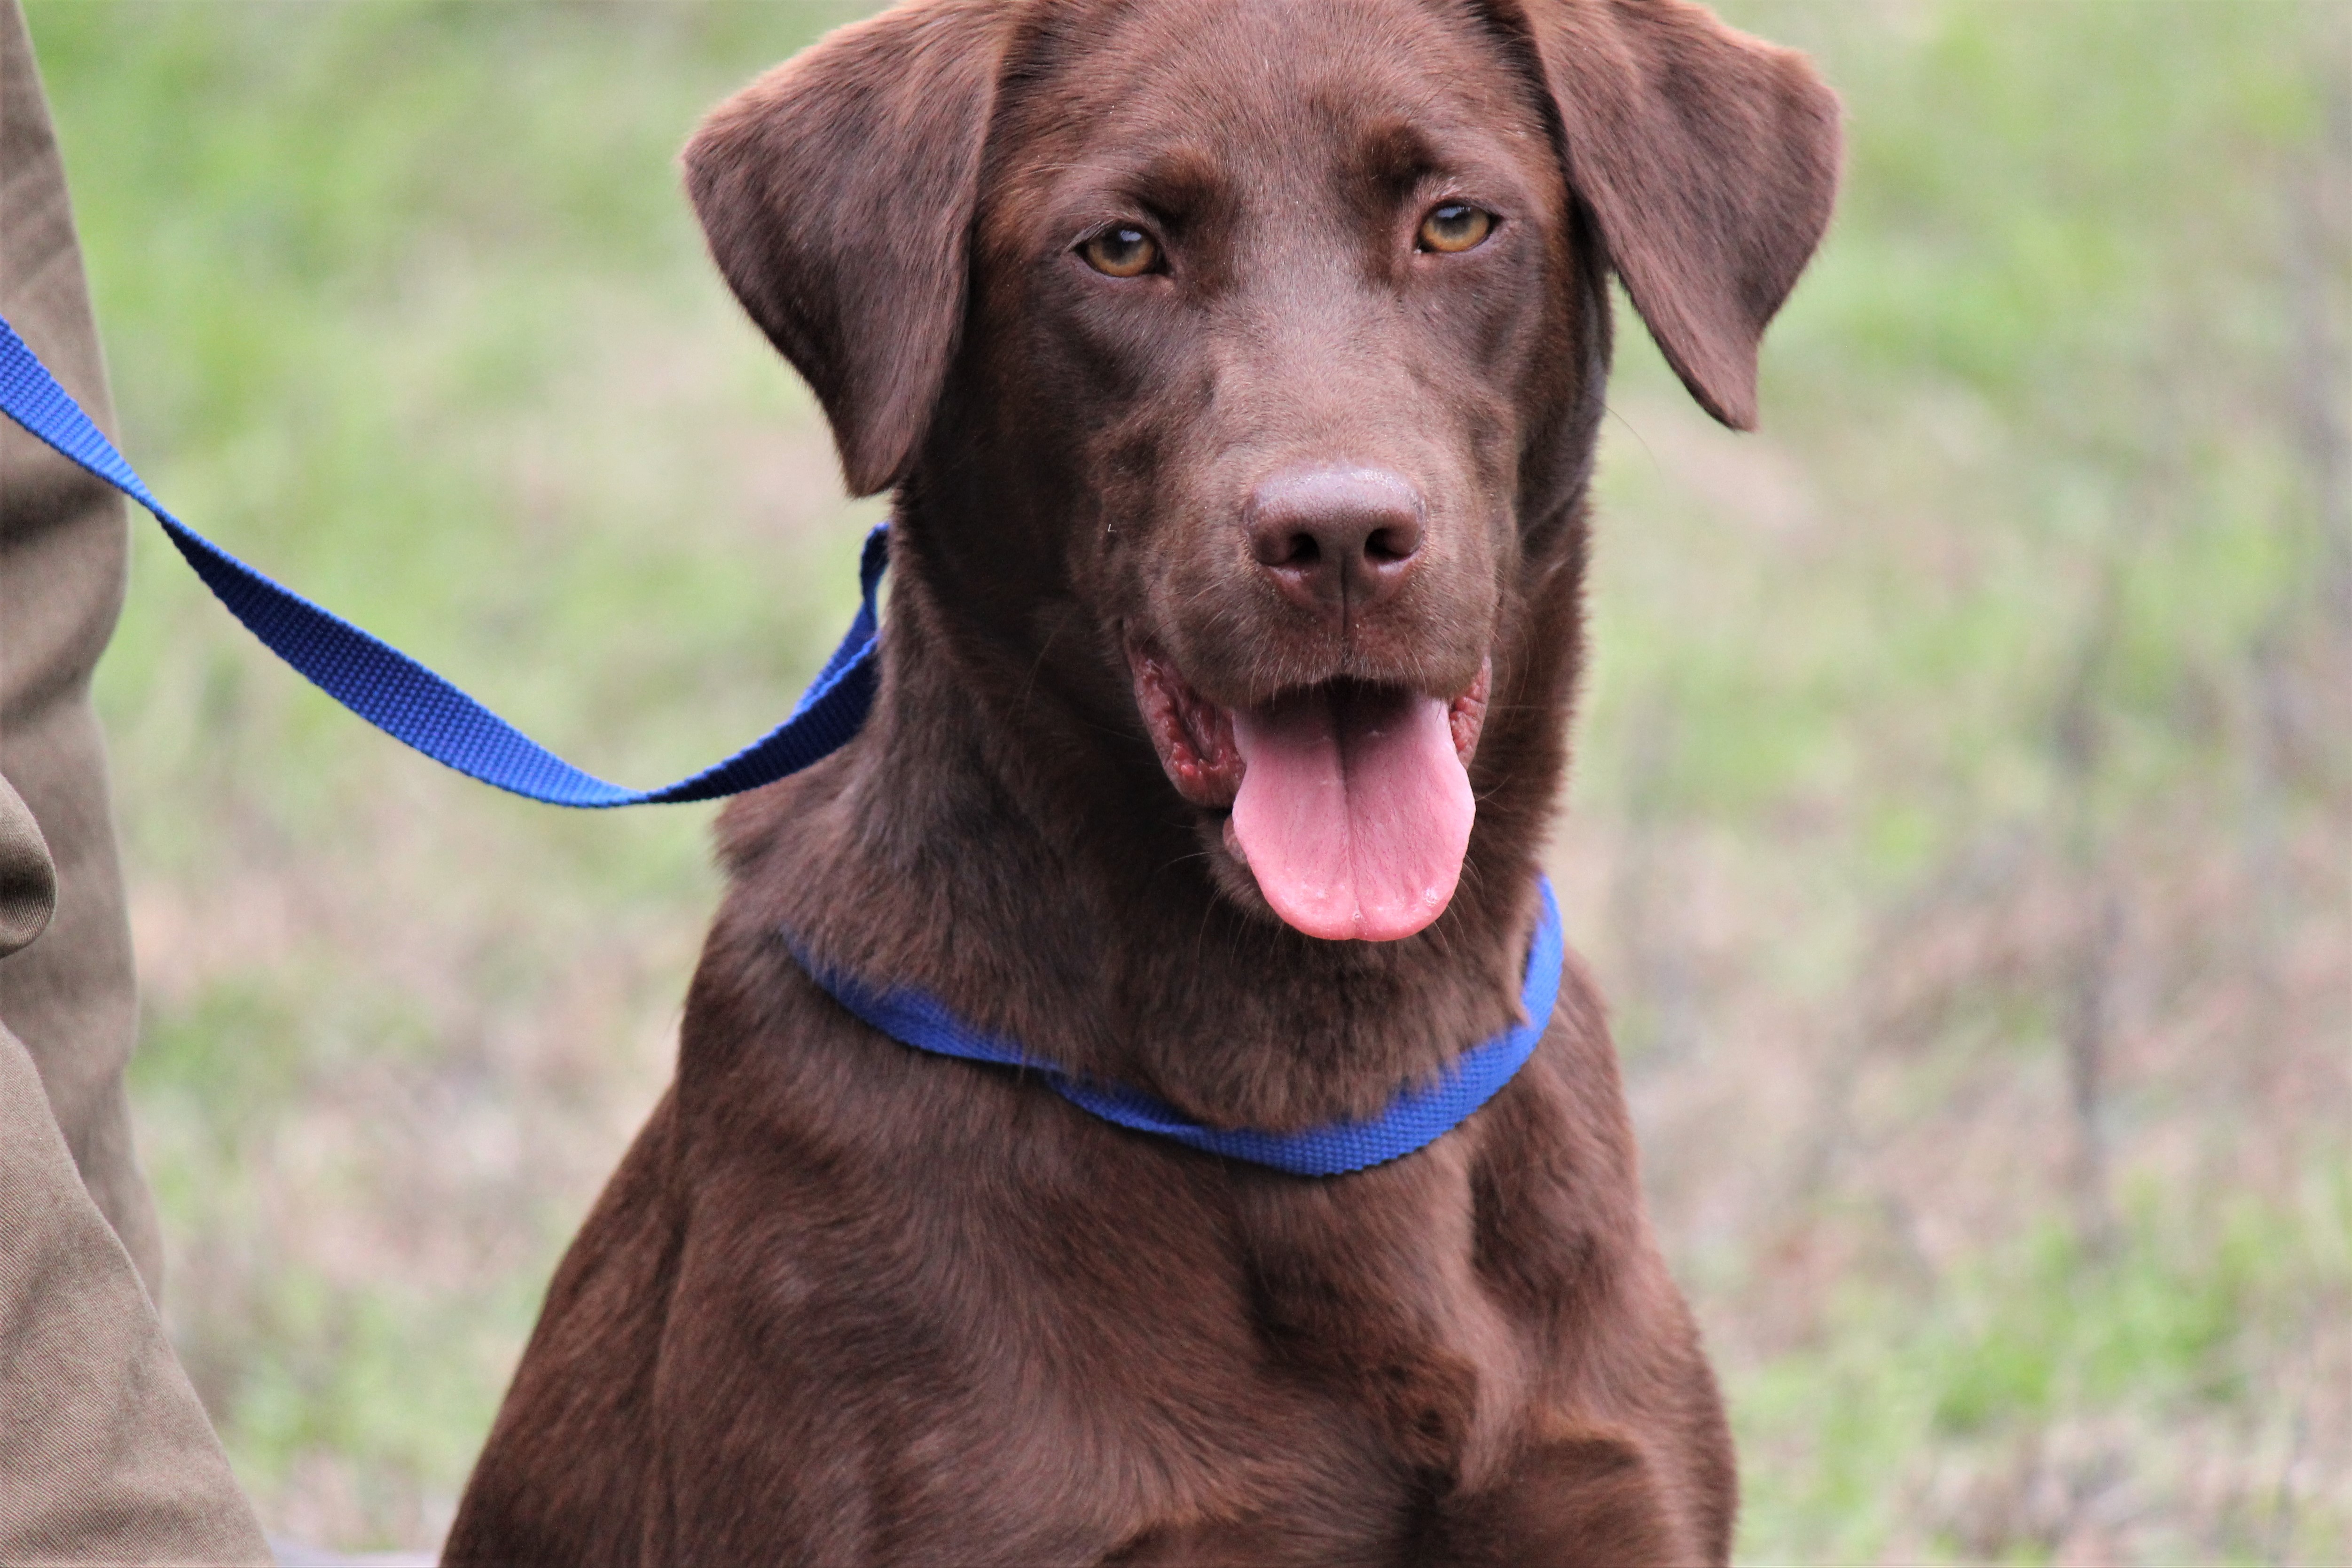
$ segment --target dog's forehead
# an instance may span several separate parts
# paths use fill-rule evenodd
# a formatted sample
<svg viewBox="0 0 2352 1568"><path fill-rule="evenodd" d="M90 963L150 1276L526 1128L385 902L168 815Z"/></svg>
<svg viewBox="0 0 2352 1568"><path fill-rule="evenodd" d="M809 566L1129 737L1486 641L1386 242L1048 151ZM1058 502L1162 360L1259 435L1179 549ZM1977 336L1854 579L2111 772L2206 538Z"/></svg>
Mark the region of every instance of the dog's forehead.
<svg viewBox="0 0 2352 1568"><path fill-rule="evenodd" d="M1068 0L1009 108L1013 153L1031 183L1118 183L1123 175L1185 171L1250 184L1300 176L1330 156L1349 159L1402 137L1440 163L1485 152L1520 162L1549 159L1549 144L1536 90L1507 48L1461 0L1137 0L1115 5Z"/></svg>

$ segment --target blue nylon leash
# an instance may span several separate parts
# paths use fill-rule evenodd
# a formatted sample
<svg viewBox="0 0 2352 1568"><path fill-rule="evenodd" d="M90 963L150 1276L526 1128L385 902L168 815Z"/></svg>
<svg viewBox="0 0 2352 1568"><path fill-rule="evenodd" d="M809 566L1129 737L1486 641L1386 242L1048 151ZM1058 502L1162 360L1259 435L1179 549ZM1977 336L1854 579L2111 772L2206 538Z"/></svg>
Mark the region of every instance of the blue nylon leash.
<svg viewBox="0 0 2352 1568"><path fill-rule="evenodd" d="M1558 906L1548 878L1539 878L1540 909L1526 965L1521 1003L1526 1020L1465 1052L1432 1083L1402 1091L1379 1117L1364 1121L1344 1121L1291 1133L1208 1127L1140 1091L1078 1080L1026 1053L1017 1043L979 1030L959 1019L933 996L912 989L876 987L824 966L793 942L794 955L819 985L858 1019L902 1044L930 1053L1020 1069L1040 1076L1061 1096L1103 1120L1201 1151L1306 1176L1337 1176L1387 1163L1425 1147L1465 1120L1504 1087L1533 1054L1555 1010L1563 962L1563 941Z"/></svg>
<svg viewBox="0 0 2352 1568"><path fill-rule="evenodd" d="M397 649L267 577L198 534L169 512L5 319L0 319L0 410L66 458L136 500L154 516L183 557L239 621L281 658L358 716L427 756L497 788L555 805L589 808L707 801L753 789L802 770L845 744L861 727L873 702L877 658L876 591L886 563L885 526L869 534L861 559L862 604L844 640L783 723L725 760L666 787L634 791L596 777L558 758L442 677Z"/></svg>
<svg viewBox="0 0 2352 1568"><path fill-rule="evenodd" d="M293 668L358 716L425 755L486 784L545 804L588 808L712 800L756 788L803 769L843 745L862 728L876 694L878 649L876 592L887 563L887 524L870 532L860 558L861 605L845 638L782 725L721 762L666 787L635 791L605 782L556 757L450 682L402 652L239 562L172 515L3 317L0 321L0 410L34 436L150 510L189 565L247 628ZM967 1026L934 998L913 989L877 989L827 971L794 947L805 970L855 1016L902 1043L927 1052L1036 1072L1070 1102L1110 1122L1205 1152L1310 1177L1342 1174L1386 1163L1427 1146L1487 1102L1531 1056L1554 1011L1564 953L1558 909L1548 878L1540 879L1541 911L1528 955L1521 1001L1527 1021L1465 1052L1432 1083L1401 1092L1379 1118L1283 1134L1209 1128L1143 1092L1075 1079L1009 1042Z"/></svg>

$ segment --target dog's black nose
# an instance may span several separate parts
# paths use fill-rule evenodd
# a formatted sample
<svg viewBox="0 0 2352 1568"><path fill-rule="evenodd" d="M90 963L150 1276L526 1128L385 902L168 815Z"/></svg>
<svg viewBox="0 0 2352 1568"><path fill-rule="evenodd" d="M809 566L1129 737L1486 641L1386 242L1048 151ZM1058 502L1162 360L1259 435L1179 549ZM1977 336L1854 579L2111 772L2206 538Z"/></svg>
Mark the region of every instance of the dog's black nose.
<svg viewBox="0 0 2352 1568"><path fill-rule="evenodd" d="M1349 467L1287 470L1261 482L1248 502L1244 517L1254 557L1287 597L1305 607L1332 611L1362 609L1391 596L1412 569L1422 543L1423 507L1419 490L1402 476L1385 469Z"/></svg>

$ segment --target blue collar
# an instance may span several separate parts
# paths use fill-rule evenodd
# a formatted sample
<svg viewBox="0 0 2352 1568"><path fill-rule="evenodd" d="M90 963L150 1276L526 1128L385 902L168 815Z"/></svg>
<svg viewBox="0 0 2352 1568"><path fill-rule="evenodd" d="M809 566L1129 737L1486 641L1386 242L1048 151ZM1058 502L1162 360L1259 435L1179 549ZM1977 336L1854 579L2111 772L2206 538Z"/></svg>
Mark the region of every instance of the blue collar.
<svg viewBox="0 0 2352 1568"><path fill-rule="evenodd" d="M972 1027L921 990L878 987L818 963L787 933L795 958L824 990L856 1018L903 1045L938 1055L1023 1069L1040 1077L1068 1101L1120 1127L1164 1138L1196 1150L1306 1176L1339 1175L1384 1163L1423 1149L1465 1121L1505 1086L1531 1056L1555 1011L1564 951L1559 913L1549 879L1539 877L1540 911L1526 964L1521 1000L1525 1021L1465 1051L1430 1082L1401 1090L1378 1117L1284 1133L1207 1127L1140 1090L1084 1081L1029 1055L1018 1044Z"/></svg>
<svg viewBox="0 0 2352 1568"><path fill-rule="evenodd" d="M551 804L590 808L714 799L760 786L797 772L837 749L861 730L876 694L879 649L875 595L887 563L886 527L868 535L861 563L862 605L840 646L784 723L729 758L665 787L635 790L605 782L554 756L436 672L238 561L172 515L7 322L0 318L0 411L74 462L149 509L191 567L262 643L357 715L432 758L497 787ZM1035 1071L1070 1101L1114 1123L1210 1152L1303 1175L1336 1175L1385 1163L1425 1147L1482 1107L1523 1066L1542 1036L1555 1005L1563 956L1558 910L1547 879L1521 995L1526 1022L1467 1051L1430 1083L1401 1091L1379 1118L1288 1133L1210 1129L1141 1092L1076 1080L1006 1042L964 1026L934 999L913 990L876 990L848 976L830 975L801 952L803 964L847 1010L883 1033L924 1051Z"/></svg>

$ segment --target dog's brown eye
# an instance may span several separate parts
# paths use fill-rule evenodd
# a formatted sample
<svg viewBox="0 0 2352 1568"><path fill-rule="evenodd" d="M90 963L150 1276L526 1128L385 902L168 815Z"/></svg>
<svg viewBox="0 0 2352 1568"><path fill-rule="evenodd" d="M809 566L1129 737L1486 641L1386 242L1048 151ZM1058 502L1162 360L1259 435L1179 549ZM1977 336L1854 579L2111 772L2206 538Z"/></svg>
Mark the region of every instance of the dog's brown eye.
<svg viewBox="0 0 2352 1568"><path fill-rule="evenodd" d="M1418 248L1443 253L1459 253L1474 247L1486 240L1495 226L1494 214L1466 204L1448 203L1433 209L1423 220L1418 234Z"/></svg>
<svg viewBox="0 0 2352 1568"><path fill-rule="evenodd" d="M1156 241L1145 232L1133 226L1118 226L1093 236L1083 244L1080 251L1090 267L1105 275L1121 279L1137 277L1151 269L1159 259L1159 247Z"/></svg>

